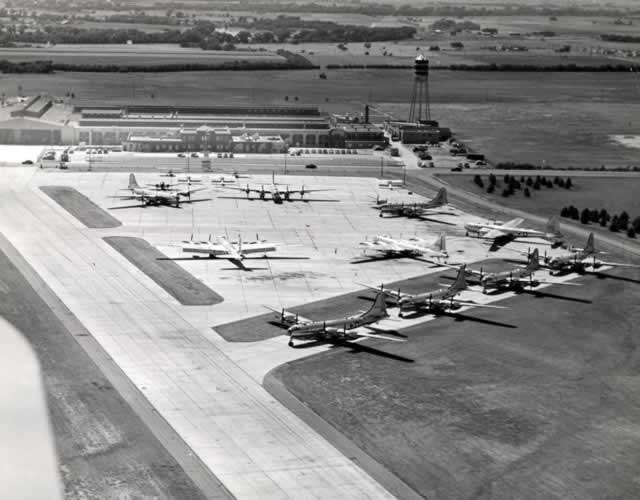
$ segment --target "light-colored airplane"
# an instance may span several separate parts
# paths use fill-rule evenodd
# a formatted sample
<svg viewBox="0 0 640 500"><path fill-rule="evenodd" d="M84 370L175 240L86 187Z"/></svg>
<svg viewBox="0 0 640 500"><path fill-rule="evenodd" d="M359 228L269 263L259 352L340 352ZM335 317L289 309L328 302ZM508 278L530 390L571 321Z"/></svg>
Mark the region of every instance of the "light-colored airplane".
<svg viewBox="0 0 640 500"><path fill-rule="evenodd" d="M525 237L539 237L554 243L561 241L563 237L559 227L559 220L557 216L553 216L549 218L544 231L526 228L521 228L524 218L516 218L506 222L494 221L493 223L471 222L464 225L467 236L474 235L481 238L493 240L495 246L501 246L518 238Z"/></svg>
<svg viewBox="0 0 640 500"><path fill-rule="evenodd" d="M595 242L594 233L590 233L585 246L583 249L570 247L567 253L553 257L544 255L543 266L549 268L551 272L561 273L572 272L584 273L587 268L596 269L603 266L635 268L640 268L640 264L635 264L604 261L598 258L597 255L606 253L596 249Z"/></svg>
<svg viewBox="0 0 640 500"><path fill-rule="evenodd" d="M404 338L395 337L360 331L354 333L355 328L366 327L388 317L385 293L379 293L371 307L367 310L354 315L343 318L318 321L313 321L302 317L295 313L286 310L276 311L276 320L281 324L288 327L289 341L288 346L294 347L294 339L299 340L327 342L341 344L363 337L373 338L401 342L405 342Z"/></svg>
<svg viewBox="0 0 640 500"><path fill-rule="evenodd" d="M379 179L378 182L378 187L383 188L391 189L392 190L395 188L401 188L404 186L404 182L402 180L386 179Z"/></svg>
<svg viewBox="0 0 640 500"><path fill-rule="evenodd" d="M395 291L390 289L384 289L384 286L377 288L365 285L366 287L383 293L396 302L400 309L399 316L403 317L406 311L427 311L434 314L441 314L450 310L454 310L464 306L470 306L497 309L504 309L504 307L476 303L472 301L456 300L455 298L459 293L468 288L466 280L466 265L460 266L455 280L450 286L432 291L416 294L404 293L399 289Z"/></svg>
<svg viewBox="0 0 640 500"><path fill-rule="evenodd" d="M415 237L407 239L397 239L387 235L380 235L374 236L372 240L361 242L360 245L364 247L365 252L371 250L381 253L384 257L399 258L405 257L412 258L426 254L437 259L448 258L446 246L446 234L442 232L434 243L428 243L423 239Z"/></svg>
<svg viewBox="0 0 640 500"><path fill-rule="evenodd" d="M416 217L418 218L426 216L439 215L456 215L448 204L448 197L446 188L442 187L438 192L436 196L431 200L423 202L389 202L386 200L377 199L375 208L380 209L380 218L386 215L395 216Z"/></svg>
<svg viewBox="0 0 640 500"><path fill-rule="evenodd" d="M209 240L203 241L186 240L182 241L181 245L183 252L191 254L195 257L202 255L211 258L225 259L229 261L239 268L244 270L248 270L243 263L246 257L252 255L261 254L266 258L268 253L276 251L281 245L267 243L266 240L260 240L256 234L256 241L247 242L243 242L242 237L238 236L238 241L231 241L225 236L217 237L213 239L210 235Z"/></svg>
<svg viewBox="0 0 640 500"><path fill-rule="evenodd" d="M195 175L189 174L181 174L181 175L177 177L178 182L183 183L190 184L197 183L201 183L204 181L203 180L202 176Z"/></svg>
<svg viewBox="0 0 640 500"><path fill-rule="evenodd" d="M129 176L129 182L128 187L123 189L129 190L131 194L115 197L122 199L138 199L143 204L135 206L150 206L165 205L179 207L181 203L189 203L196 200L191 200L191 194L195 192L203 190L208 188L184 189L179 189L174 186L165 184L162 188L158 187L152 188L141 187L138 183L133 172ZM112 207L112 209L119 208L132 208L127 206L125 207ZM187 201L181 199L186 197Z"/></svg>
<svg viewBox="0 0 640 500"><path fill-rule="evenodd" d="M275 180L275 174L272 174L272 184L266 187L262 184L260 188L251 188L248 183L245 188L233 186L221 186L228 189L245 192L248 199L250 198L250 194L253 193L257 194L259 199L266 200L268 194L275 204L281 204L285 201L296 201L291 197L296 194L300 196L299 201L313 201L308 199L304 199L304 195L308 193L326 191L332 191L329 189L307 189L304 185L299 189L294 190L290 189L288 184L277 183ZM335 201L333 200L323 200L326 201Z"/></svg>

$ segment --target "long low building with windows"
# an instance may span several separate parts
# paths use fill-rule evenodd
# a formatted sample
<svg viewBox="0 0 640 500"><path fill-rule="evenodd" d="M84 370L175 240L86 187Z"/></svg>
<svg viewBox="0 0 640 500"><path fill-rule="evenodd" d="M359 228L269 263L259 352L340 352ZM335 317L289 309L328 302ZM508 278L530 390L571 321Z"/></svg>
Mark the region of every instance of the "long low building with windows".
<svg viewBox="0 0 640 500"><path fill-rule="evenodd" d="M384 134L381 129L369 123L346 122L334 119L314 106L252 105L177 106L141 104L95 105L70 104L48 97L38 96L0 109L0 143L9 144L85 145L122 145L125 149L139 151L215 151L278 152L289 147L322 147L367 148L385 144Z"/></svg>

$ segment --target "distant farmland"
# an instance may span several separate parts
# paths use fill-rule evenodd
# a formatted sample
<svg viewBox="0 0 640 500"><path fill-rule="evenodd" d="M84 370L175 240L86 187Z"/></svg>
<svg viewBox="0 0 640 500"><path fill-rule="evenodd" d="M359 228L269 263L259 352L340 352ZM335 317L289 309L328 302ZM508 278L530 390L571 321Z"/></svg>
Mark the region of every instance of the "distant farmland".
<svg viewBox="0 0 640 500"><path fill-rule="evenodd" d="M154 45L57 45L52 47L32 48L0 48L0 59L4 59L14 62L44 60L50 60L56 63L78 64L121 65L148 65L193 63L210 64L223 63L236 60L259 61L265 62L274 61L285 62L283 58L272 52L226 51L207 51L200 49L183 48L172 45L152 44Z"/></svg>

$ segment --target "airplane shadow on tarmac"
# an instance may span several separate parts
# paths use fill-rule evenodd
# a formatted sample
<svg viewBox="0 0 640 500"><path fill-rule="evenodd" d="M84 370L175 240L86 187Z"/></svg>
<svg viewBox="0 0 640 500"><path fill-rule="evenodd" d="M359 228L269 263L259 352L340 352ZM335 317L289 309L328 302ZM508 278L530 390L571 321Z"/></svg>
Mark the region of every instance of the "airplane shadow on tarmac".
<svg viewBox="0 0 640 500"><path fill-rule="evenodd" d="M631 283L640 284L640 280L623 276L619 276L615 275L607 274L597 271L591 271L584 274L594 275L598 279L610 279L627 282Z"/></svg>
<svg viewBox="0 0 640 500"><path fill-rule="evenodd" d="M357 343L345 341L326 341L318 340L292 346L295 349L303 349L315 347L323 345L330 344L332 349L338 347L345 347L349 349L352 354L358 354L362 352L403 362L410 363L414 363L416 360L377 349L372 347Z"/></svg>

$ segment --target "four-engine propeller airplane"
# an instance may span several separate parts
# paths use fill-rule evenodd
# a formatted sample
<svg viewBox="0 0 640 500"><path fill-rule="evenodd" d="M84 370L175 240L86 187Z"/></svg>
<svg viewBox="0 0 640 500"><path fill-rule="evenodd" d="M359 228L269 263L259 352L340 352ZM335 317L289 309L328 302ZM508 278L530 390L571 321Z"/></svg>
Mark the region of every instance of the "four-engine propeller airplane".
<svg viewBox="0 0 640 500"><path fill-rule="evenodd" d="M482 286L483 293L487 293L488 289L504 290L502 289L521 290L528 286L533 288L543 284L556 285L580 286L575 283L545 281L538 278L534 278L534 273L541 268L539 261L539 253L537 248L528 257L527 264L514 269L496 272L484 272L482 268L476 270L469 268L465 268L466 277L469 282L476 283ZM448 264L442 264L448 267L456 267Z"/></svg>
<svg viewBox="0 0 640 500"><path fill-rule="evenodd" d="M557 256L545 256L541 265L547 268L552 272L559 274L571 272L584 273L588 268L595 269L604 266L634 268L640 268L639 264L603 261L596 256L605 253L596 249L595 242L594 233L590 233L587 240L585 247L582 249L570 247L567 253Z"/></svg>
<svg viewBox="0 0 640 500"><path fill-rule="evenodd" d="M370 289L379 291L396 302L400 310L399 317L403 317L406 311L426 311L435 314L441 314L450 310L454 310L464 306L468 306L497 309L504 309L504 307L477 303L472 301L459 300L454 298L460 293L468 288L466 280L466 264L459 267L455 281L450 286L432 291L415 294L405 293L400 290L385 289L383 285L378 288L366 285L362 285Z"/></svg>
<svg viewBox="0 0 640 500"><path fill-rule="evenodd" d="M519 238L528 237L538 237L550 241L554 247L563 240L563 235L560 230L558 216L553 216L549 218L544 231L526 228L521 228L524 218L515 218L504 223L495 220L493 223L473 222L464 224L467 236L474 235L480 238L492 240L492 245L491 249L495 250Z"/></svg>
<svg viewBox="0 0 640 500"><path fill-rule="evenodd" d="M277 183L275 180L275 174L272 174L272 184L266 187L262 184L260 188L251 188L248 183L244 188L240 187L220 185L224 188L232 190L245 192L247 199L250 199L251 192L257 194L260 200L268 200L267 195L269 195L271 200L277 204L281 204L285 201L291 202L292 201L338 201L336 200L312 200L304 198L305 194L316 192L331 191L331 189L307 189L304 185L299 189L290 189L288 184ZM300 195L299 199L292 198L293 195Z"/></svg>
<svg viewBox="0 0 640 500"><path fill-rule="evenodd" d="M407 340L402 338L354 330L361 327L367 327L372 324L388 317L384 293L379 293L371 307L367 310L354 315L343 318L318 321L314 321L302 317L295 313L283 309L279 311L272 309L276 314L276 322L288 328L289 339L288 346L294 347L294 339L299 340L327 342L345 345L351 345L348 343L361 337L373 338L391 341L402 342Z"/></svg>
<svg viewBox="0 0 640 500"><path fill-rule="evenodd" d="M189 240L182 241L181 245L183 253L193 254L192 257L196 258L202 255L208 258L226 259L240 269L247 271L252 270L245 266L243 261L248 258L256 258L251 256L262 254L262 258L273 259L299 259L302 257L275 257L267 255L286 245L280 244L267 243L266 240L260 240L256 234L256 241L245 242L239 234L237 241L230 241L226 236L212 237L205 241L194 241L193 237Z"/></svg>
<svg viewBox="0 0 640 500"><path fill-rule="evenodd" d="M364 241L359 244L364 247L365 252L372 250L383 255L383 258L415 258L426 254L430 257L437 259L448 258L445 233L441 233L435 242L429 243L422 239L415 237L407 239L396 239L387 235L382 235L374 236L372 241Z"/></svg>
<svg viewBox="0 0 640 500"><path fill-rule="evenodd" d="M179 189L174 185L170 185L165 183L159 184L153 189L141 187L138 183L134 174L132 172L129 176L129 183L126 189L130 191L129 195L116 196L115 198L124 199L136 199L140 201L141 205L109 207L115 209L163 205L179 207L181 203L191 203L204 200L191 200L191 194L195 192L204 190L208 188L184 189ZM186 197L186 200L181 199Z"/></svg>
<svg viewBox="0 0 640 500"><path fill-rule="evenodd" d="M438 192L436 196L430 201L409 203L405 202L389 202L386 200L382 200L378 197L375 207L380 211L379 216L383 218L386 214L392 217L426 218L435 215L456 215L448 204L447 190L443 187Z"/></svg>

